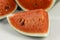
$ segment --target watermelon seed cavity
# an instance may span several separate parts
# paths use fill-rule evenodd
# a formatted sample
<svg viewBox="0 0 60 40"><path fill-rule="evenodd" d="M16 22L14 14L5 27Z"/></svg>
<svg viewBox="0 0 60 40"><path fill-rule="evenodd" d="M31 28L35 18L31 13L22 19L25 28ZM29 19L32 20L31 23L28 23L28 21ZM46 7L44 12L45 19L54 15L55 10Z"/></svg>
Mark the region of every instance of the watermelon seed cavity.
<svg viewBox="0 0 60 40"><path fill-rule="evenodd" d="M7 11L10 7L11 6L5 6L5 10Z"/></svg>
<svg viewBox="0 0 60 40"><path fill-rule="evenodd" d="M23 26L25 21L24 19L20 19L20 21L19 21L21 26Z"/></svg>

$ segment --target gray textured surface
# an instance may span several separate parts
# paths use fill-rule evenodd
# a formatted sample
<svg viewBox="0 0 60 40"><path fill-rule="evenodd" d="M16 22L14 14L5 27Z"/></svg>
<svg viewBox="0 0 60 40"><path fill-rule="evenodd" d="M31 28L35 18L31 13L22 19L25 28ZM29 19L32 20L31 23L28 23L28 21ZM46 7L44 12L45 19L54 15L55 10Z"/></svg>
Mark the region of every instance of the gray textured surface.
<svg viewBox="0 0 60 40"><path fill-rule="evenodd" d="M24 36L20 34L13 29L11 28L6 19L1 21L0 22L0 40L60 40L60 2L58 2L51 10L50 12L49 10L49 15L50 27L50 32L48 37L46 38L32 38Z"/></svg>

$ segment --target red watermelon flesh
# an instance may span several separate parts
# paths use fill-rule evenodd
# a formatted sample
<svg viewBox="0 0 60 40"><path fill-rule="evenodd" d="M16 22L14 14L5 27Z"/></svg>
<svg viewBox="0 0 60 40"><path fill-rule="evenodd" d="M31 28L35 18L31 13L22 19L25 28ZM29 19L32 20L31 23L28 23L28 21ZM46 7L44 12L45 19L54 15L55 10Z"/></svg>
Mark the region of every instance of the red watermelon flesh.
<svg viewBox="0 0 60 40"><path fill-rule="evenodd" d="M26 9L30 10L37 9L45 9L49 8L52 4L53 0L16 0L18 4L25 8Z"/></svg>
<svg viewBox="0 0 60 40"><path fill-rule="evenodd" d="M10 24L14 26L14 28L19 29L17 30L22 31L28 33L43 33L41 34L49 32L48 31L48 27L49 29L48 24L48 13L42 9L37 9L39 10L33 10L25 12L16 12L18 13L14 14L13 15L8 17Z"/></svg>
<svg viewBox="0 0 60 40"><path fill-rule="evenodd" d="M15 0L0 0L0 16L4 16L12 12L16 7L16 5Z"/></svg>

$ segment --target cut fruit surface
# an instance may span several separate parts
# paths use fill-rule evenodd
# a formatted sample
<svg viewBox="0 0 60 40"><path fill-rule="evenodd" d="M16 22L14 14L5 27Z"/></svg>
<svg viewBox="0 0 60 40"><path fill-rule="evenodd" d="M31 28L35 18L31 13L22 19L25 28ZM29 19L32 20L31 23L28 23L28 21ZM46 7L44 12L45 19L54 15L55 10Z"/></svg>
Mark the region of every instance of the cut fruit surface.
<svg viewBox="0 0 60 40"><path fill-rule="evenodd" d="M24 11L37 9L43 9L47 11L50 10L55 3L56 0L16 0L17 3Z"/></svg>
<svg viewBox="0 0 60 40"><path fill-rule="evenodd" d="M25 12L18 12L14 14L7 16L8 21L11 26L16 30L21 33L25 35L32 36L37 36L42 37L43 35L43 37L47 36L49 31L47 30L49 29L48 24L49 24L48 21L48 13L42 9L37 9L39 10L33 10Z"/></svg>
<svg viewBox="0 0 60 40"><path fill-rule="evenodd" d="M17 6L15 2L15 0L0 0L0 19L6 18L5 17L9 14L10 14L16 10Z"/></svg>

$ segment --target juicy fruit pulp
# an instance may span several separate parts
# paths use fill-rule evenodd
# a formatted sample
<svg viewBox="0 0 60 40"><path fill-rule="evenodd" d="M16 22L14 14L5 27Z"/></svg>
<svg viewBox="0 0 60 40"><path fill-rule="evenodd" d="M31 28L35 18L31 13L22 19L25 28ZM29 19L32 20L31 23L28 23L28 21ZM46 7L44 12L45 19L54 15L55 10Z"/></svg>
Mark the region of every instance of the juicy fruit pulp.
<svg viewBox="0 0 60 40"><path fill-rule="evenodd" d="M16 7L16 5L15 0L0 0L0 16L3 16L8 14L13 11Z"/></svg>
<svg viewBox="0 0 60 40"><path fill-rule="evenodd" d="M29 10L38 9L45 9L49 8L53 1L54 0L17 0L19 4L22 4L20 5Z"/></svg>
<svg viewBox="0 0 60 40"><path fill-rule="evenodd" d="M40 9L39 10L35 10L24 12L18 12L15 14L9 17L9 20L12 25L17 29L24 32L29 33L47 33L48 31L48 16L47 12L43 11L45 10Z"/></svg>

